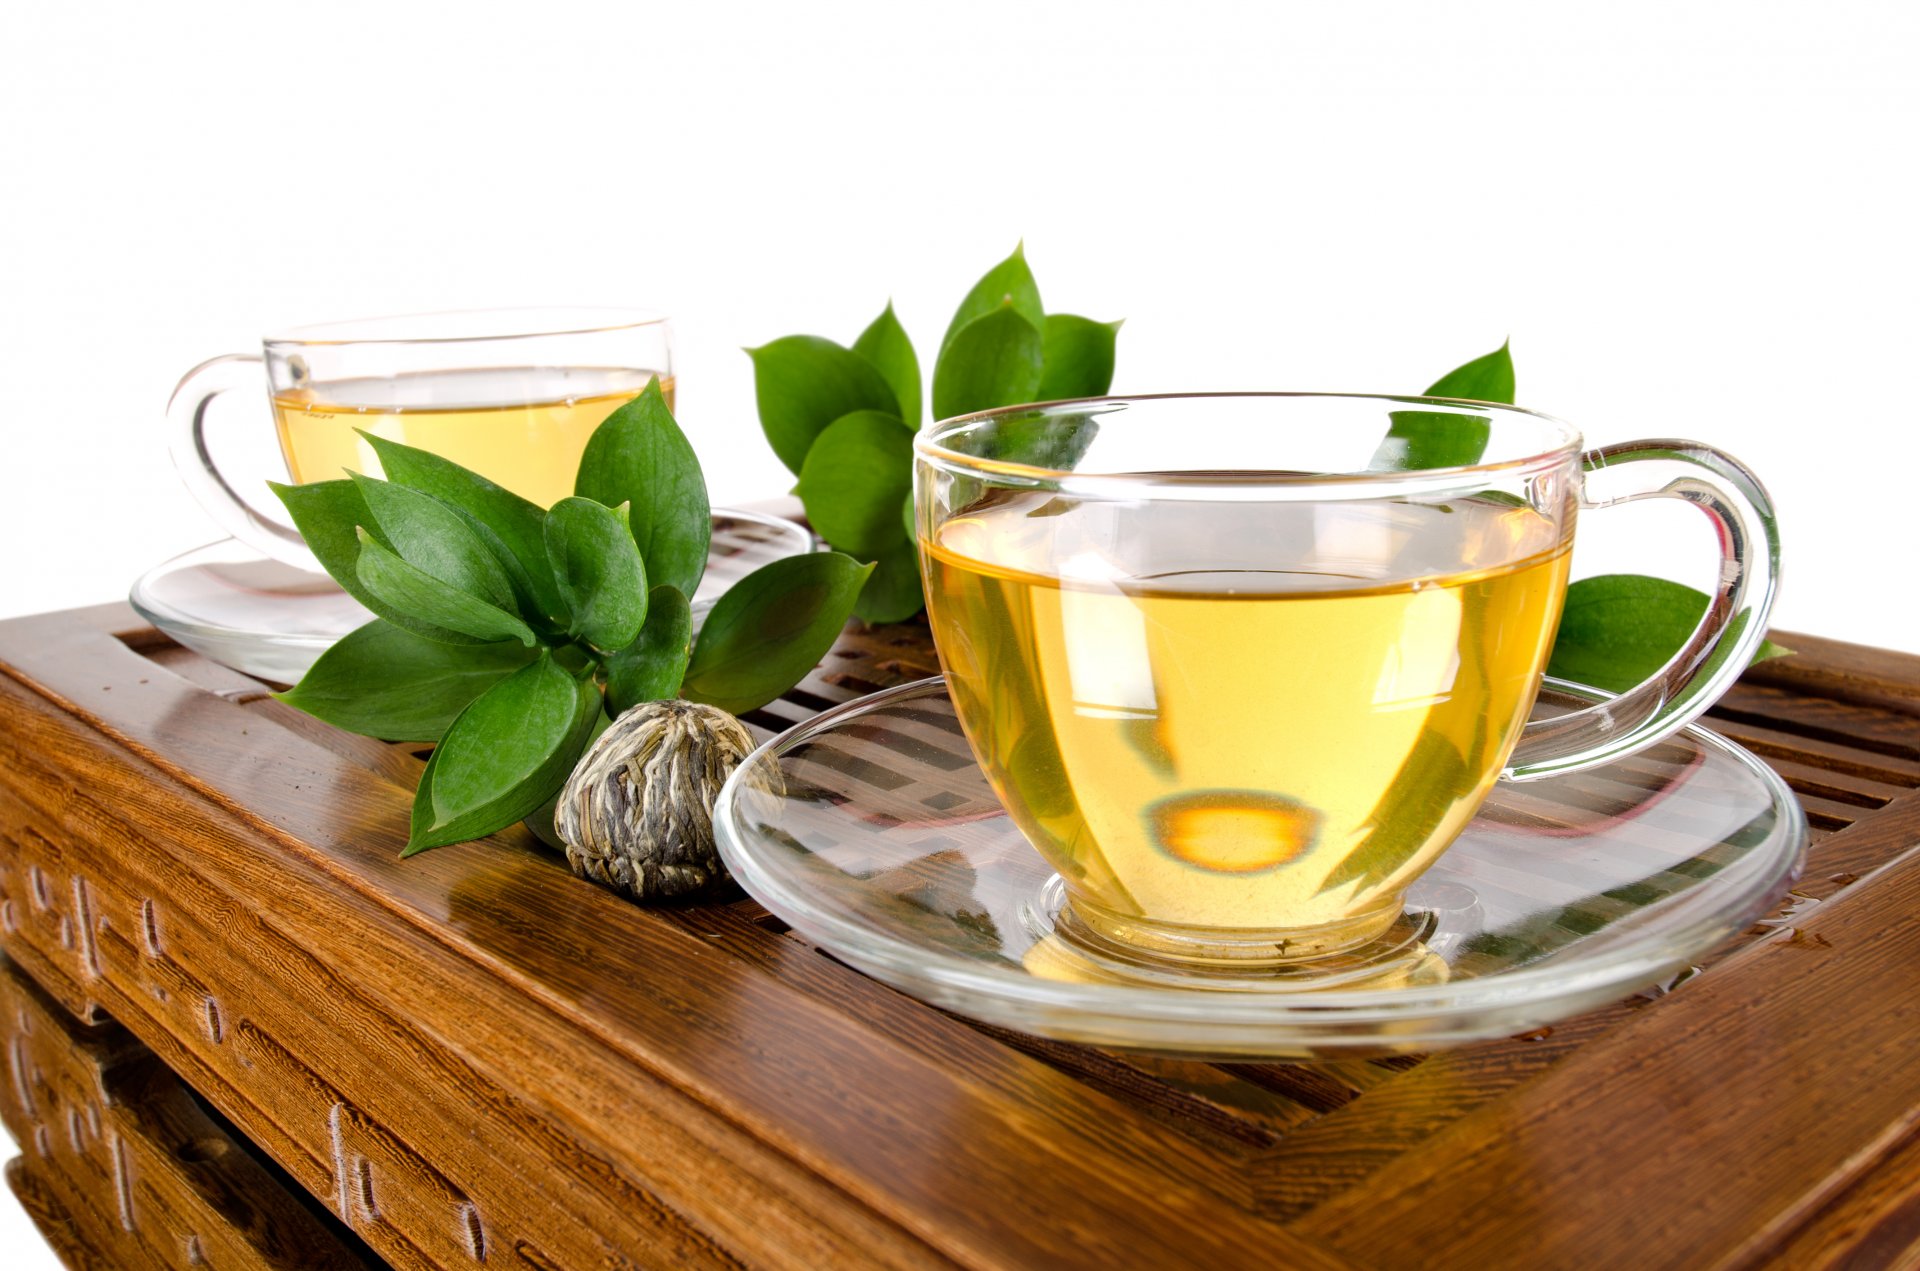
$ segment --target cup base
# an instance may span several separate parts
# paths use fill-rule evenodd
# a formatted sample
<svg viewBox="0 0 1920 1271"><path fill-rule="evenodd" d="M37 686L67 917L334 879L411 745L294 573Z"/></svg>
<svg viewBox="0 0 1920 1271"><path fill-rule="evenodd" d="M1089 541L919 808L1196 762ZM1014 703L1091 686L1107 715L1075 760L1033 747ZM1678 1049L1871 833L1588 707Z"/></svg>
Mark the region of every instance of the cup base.
<svg viewBox="0 0 1920 1271"><path fill-rule="evenodd" d="M1030 927L1039 938L1039 965L1029 956L1029 970L1047 977L1267 992L1372 984L1384 980L1445 980L1446 968L1425 943L1438 924L1434 913L1404 910L1399 895L1362 914L1314 928L1222 929L1155 922L1110 911L1081 899L1068 897L1057 875L1045 885L1028 910Z"/></svg>

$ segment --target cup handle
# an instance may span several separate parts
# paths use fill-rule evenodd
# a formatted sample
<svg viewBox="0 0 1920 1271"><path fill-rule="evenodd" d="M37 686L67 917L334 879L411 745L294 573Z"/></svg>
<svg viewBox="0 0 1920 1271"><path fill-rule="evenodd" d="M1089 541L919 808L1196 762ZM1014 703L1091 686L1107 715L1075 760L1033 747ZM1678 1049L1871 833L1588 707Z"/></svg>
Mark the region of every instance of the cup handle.
<svg viewBox="0 0 1920 1271"><path fill-rule="evenodd" d="M173 463L190 492L211 517L230 535L267 555L302 568L317 570L317 563L296 531L262 511L260 506L241 495L218 468L204 434L206 414L215 397L240 388L259 392L264 378L263 359L257 355L235 354L212 358L189 371L176 388L168 404L169 446Z"/></svg>
<svg viewBox="0 0 1920 1271"><path fill-rule="evenodd" d="M1666 738L1705 712L1745 669L1764 637L1779 578L1779 534L1771 500L1755 475L1732 456L1699 443L1679 440L1644 440L1600 448L1584 455L1580 509L1597 510L1651 498L1679 498L1701 509L1715 525L1721 556L1718 586L1699 625L1682 648L1649 679L1617 697L1568 714L1527 724L1502 777L1519 782L1597 766Z"/></svg>

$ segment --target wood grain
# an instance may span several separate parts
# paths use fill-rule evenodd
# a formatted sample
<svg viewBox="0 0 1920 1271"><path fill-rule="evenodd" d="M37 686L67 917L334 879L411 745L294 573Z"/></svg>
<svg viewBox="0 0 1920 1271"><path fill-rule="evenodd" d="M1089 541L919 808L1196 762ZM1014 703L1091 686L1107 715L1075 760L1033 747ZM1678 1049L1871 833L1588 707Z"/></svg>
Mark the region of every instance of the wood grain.
<svg viewBox="0 0 1920 1271"><path fill-rule="evenodd" d="M10 1081L0 1104L0 1117L23 1151L8 1167L8 1182L67 1264L84 1267L205 1266L321 1271L372 1265L201 1110L178 1080L118 1025L79 1028L15 968L0 959L0 1009Z"/></svg>
<svg viewBox="0 0 1920 1271"><path fill-rule="evenodd" d="M477 844L398 863L407 791L303 738L180 680L101 635L79 660L73 627L47 624L33 676L41 702L8 684L0 767L17 830L6 898L30 912L22 931L84 998L104 1004L396 1264L454 1265L472 1206L491 1249L526 1240L559 1266L605 1261L619 1250L648 1265L710 1260L773 1265L1028 1265L1151 1258L1157 1265L1232 1265L1279 1249L1300 1265L1339 1265L1188 1177L1209 1164L1200 1147L1019 1053L999 1047L967 1071L829 1004L795 994L751 962L728 957L669 917L633 907L511 844ZM89 898L101 974L58 936L77 927L72 908L35 899L36 875ZM515 1138L507 1154L470 1148L479 1125L502 1126ZM610 1173L625 1188L628 1212L592 1202ZM560 1181L579 1190L563 1211L549 1200ZM208 1027L207 1002L220 1006L221 1031ZM32 659L10 640L10 663Z"/></svg>
<svg viewBox="0 0 1920 1271"><path fill-rule="evenodd" d="M0 625L0 943L64 1011L118 1021L144 1072L178 1074L385 1261L397 1266L1490 1266L1899 1265L1913 1246L1916 1082L1904 1070L1920 861L1920 661L1788 634L1800 657L1755 668L1713 718L1776 764L1822 827L1800 894L1689 980L1531 1035L1445 1055L1305 1065L1218 1065L1093 1050L976 1026L874 983L799 939L745 898L645 911L574 878L522 833L397 862L420 751L341 735L270 701L259 684L159 640L117 606ZM851 630L815 675L747 721L763 737L855 695L937 670L924 625ZM107 1256L93 1202L26 1158L14 1186L72 1265Z"/></svg>

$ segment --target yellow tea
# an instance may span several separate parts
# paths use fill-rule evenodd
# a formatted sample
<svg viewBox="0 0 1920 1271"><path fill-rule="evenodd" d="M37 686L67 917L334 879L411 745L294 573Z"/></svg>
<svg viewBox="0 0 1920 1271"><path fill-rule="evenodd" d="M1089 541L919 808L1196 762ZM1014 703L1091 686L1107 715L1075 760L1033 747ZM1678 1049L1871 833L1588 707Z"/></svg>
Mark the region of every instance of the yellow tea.
<svg viewBox="0 0 1920 1271"><path fill-rule="evenodd" d="M1271 929L1385 924L1399 910L1398 893L1460 830L1502 768L1539 686L1567 576L1566 536L1536 511L1499 502L1311 504L1158 501L1123 505L1003 492L943 523L924 552L929 612L960 720L995 790L1030 840L1068 880L1080 916L1112 930L1143 914L1162 924Z"/></svg>
<svg viewBox="0 0 1920 1271"><path fill-rule="evenodd" d="M277 394L272 402L282 448L294 482L334 479L346 470L379 475L378 458L357 429L427 450L460 464L544 507L572 494L579 459L591 434L611 412L640 393L654 373L647 370L577 368L498 368L426 372L322 383ZM662 377L662 389L671 407L673 380Z"/></svg>

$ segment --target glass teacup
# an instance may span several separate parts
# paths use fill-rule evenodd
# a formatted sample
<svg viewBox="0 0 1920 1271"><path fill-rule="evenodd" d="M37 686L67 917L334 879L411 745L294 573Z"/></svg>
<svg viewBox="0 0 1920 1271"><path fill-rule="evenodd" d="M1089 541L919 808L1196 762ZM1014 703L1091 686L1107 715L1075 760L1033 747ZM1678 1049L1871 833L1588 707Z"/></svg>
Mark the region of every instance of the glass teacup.
<svg viewBox="0 0 1920 1271"><path fill-rule="evenodd" d="M575 472L588 438L606 416L657 378L671 406L674 386L668 323L658 314L632 309L550 308L436 313L311 325L268 335L261 355L230 354L202 363L181 380L169 405L173 461L191 492L228 533L259 551L307 569L319 568L265 484L268 478L302 482L337 479L349 471L378 475L381 467L363 432L433 451L545 507L572 493ZM285 471L258 445L243 459L218 460L206 426L216 399L232 391L255 392L266 388Z"/></svg>
<svg viewBox="0 0 1920 1271"><path fill-rule="evenodd" d="M1771 506L1759 482L1732 457L1693 442L1647 441L1582 454L1579 433L1562 422L1516 407L1408 397L1217 393L1011 407L939 422L916 440L915 513L933 629L960 721L985 773L1015 822L1066 884L1059 931L1087 951L1237 971L1304 962L1364 946L1396 922L1407 887L1453 842L1498 779L1526 780L1604 763L1661 740L1700 714L1735 678L1762 638L1777 579L1778 544ZM1577 511L1649 497L1683 498L1708 514L1721 542L1720 582L1699 630L1651 680L1616 698L1557 718L1528 722L1559 620ZM1460 443L1479 453L1471 466L1419 468L1422 453L1460 454Z"/></svg>

